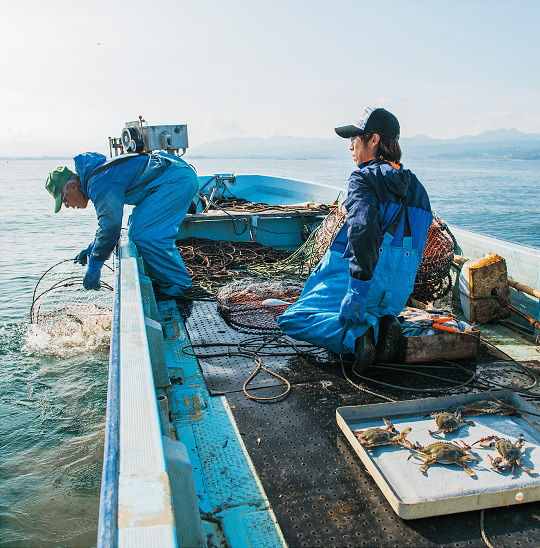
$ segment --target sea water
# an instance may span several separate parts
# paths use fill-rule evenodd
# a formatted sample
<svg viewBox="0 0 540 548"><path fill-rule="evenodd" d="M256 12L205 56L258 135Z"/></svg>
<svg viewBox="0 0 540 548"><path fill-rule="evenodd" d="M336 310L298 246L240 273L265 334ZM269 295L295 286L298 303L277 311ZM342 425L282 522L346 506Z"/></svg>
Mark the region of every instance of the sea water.
<svg viewBox="0 0 540 548"><path fill-rule="evenodd" d="M59 339L45 344L29 326L29 314L34 288L45 271L56 263L73 257L91 242L96 228L95 212L92 207L79 211L62 209L57 215L53 214L53 200L43 187L47 174L60 164L72 165L71 159L0 160L0 428L0 547L94 547L96 540L106 399L108 352L106 345L90 346L83 341L76 348ZM433 208L441 218L450 224L523 244L540 247L540 215L538 211L540 172L540 161L466 161L412 160L404 165L413 170L424 184L430 196ZM199 174L232 173L266 174L331 184L346 189L348 177L353 167L352 162L338 160L192 159Z"/></svg>
<svg viewBox="0 0 540 548"><path fill-rule="evenodd" d="M0 546L16 547L94 546L96 541L96 526L103 452L103 424L105 415L108 353L107 345L87 346L86 342L46 337L47 333L36 331L28 324L33 292L38 280L49 267L74 255L92 241L96 226L95 213L90 209L86 211L62 210L57 216L53 212L53 199L44 189L46 174L62 163L57 160L2 160L0 166L0 425Z"/></svg>

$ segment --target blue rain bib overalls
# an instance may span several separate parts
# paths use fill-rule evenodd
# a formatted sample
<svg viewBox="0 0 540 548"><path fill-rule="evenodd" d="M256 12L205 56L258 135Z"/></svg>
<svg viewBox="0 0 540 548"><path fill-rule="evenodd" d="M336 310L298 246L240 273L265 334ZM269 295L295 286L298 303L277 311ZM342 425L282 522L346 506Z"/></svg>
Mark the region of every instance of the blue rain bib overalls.
<svg viewBox="0 0 540 548"><path fill-rule="evenodd" d="M349 326L340 326L339 315L341 304L349 287L349 258L343 256L347 245L347 224L345 223L335 238L332 244L306 282L301 295L278 319L278 324L284 333L296 339L309 342L337 353L354 353L356 341L372 326L377 342L380 318L387 315L398 316L413 290L416 275L420 262L417 250L413 248L406 198L395 220L383 235L383 240L379 250L379 258L373 274L367 297L366 323ZM404 226L401 245L396 245L395 234L401 222Z"/></svg>
<svg viewBox="0 0 540 548"><path fill-rule="evenodd" d="M97 153L84 153L75 157L75 166L82 183L81 189L93 202L98 218L98 230L93 244L92 258L99 261L106 260L114 248L120 234L125 203L134 207L129 220L129 235L144 260L148 271L162 293L172 296L180 296L193 285L175 242L179 228L199 187L198 178L193 168L179 157L160 151L152 154L137 154L119 157L108 161L104 155Z"/></svg>

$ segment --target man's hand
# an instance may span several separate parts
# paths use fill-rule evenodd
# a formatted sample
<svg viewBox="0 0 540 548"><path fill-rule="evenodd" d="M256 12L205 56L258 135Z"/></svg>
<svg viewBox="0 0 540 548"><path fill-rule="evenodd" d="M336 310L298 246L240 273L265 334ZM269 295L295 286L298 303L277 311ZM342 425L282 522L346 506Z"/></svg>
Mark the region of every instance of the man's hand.
<svg viewBox="0 0 540 548"><path fill-rule="evenodd" d="M362 281L351 277L349 283L349 288L341 304L339 315L339 319L340 325L349 327L356 324L361 324L365 323L365 319L367 299L367 295L371 281Z"/></svg>
<svg viewBox="0 0 540 548"><path fill-rule="evenodd" d="M74 259L74 263L76 264L80 264L84 266L86 265L88 261L88 257L89 257L93 249L94 243L92 242L88 247L80 252Z"/></svg>
<svg viewBox="0 0 540 548"><path fill-rule="evenodd" d="M88 290L99 290L101 286L100 281L100 277L101 269L105 261L98 261L94 259L90 256L88 259L88 265L86 274L83 280L83 287Z"/></svg>

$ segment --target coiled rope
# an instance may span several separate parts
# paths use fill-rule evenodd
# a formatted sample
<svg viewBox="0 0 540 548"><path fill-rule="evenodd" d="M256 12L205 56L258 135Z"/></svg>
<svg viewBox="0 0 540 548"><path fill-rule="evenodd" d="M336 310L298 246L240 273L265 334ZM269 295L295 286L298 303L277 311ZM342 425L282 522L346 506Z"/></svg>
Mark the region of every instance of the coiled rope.
<svg viewBox="0 0 540 548"><path fill-rule="evenodd" d="M309 344L297 343L283 336L277 337L248 338L236 343L206 343L187 345L182 350L185 354L201 359L210 359L218 357L233 357L238 356L252 359L257 368L251 372L243 385L243 392L249 399L262 403L275 403L283 400L290 394L291 384L287 379L263 365L262 356L286 357L291 356L303 356L318 360L321 353L327 353L324 350ZM248 392L248 386L262 370L281 381L285 386L284 391L277 395L269 397L254 396ZM212 347L227 348L226 352L196 352L195 349L214 348ZM288 349L293 348L293 352L275 351L279 349Z"/></svg>

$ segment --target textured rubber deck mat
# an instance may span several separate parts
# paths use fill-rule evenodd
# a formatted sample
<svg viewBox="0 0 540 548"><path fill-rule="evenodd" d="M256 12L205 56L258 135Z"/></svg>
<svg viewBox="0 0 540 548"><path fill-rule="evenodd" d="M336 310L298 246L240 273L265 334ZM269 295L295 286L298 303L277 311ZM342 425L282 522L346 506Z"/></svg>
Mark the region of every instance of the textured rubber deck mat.
<svg viewBox="0 0 540 548"><path fill-rule="evenodd" d="M213 344L218 342L237 343L248 341L254 341L249 347L254 350L265 339L272 340L272 335L247 334L230 327L216 311L218 303L211 301L193 301L188 308L184 308L182 312L192 345ZM245 382L257 366L249 356L237 356L233 354L229 356L209 357L199 357L198 360L210 394L215 395L241 391ZM267 356L260 354L264 366L287 379L292 384L302 383L314 379L327 378L330 372L341 375L339 365L328 361L328 355L325 351L321 352L317 347L310 347L319 352L324 361L317 365L313 365L311 358L299 356ZM273 395L281 393L285 387L282 382L262 370L249 384L248 390L274 386ZM226 352L228 347L211 347L193 349L197 355L208 355ZM292 347L282 351L291 352Z"/></svg>
<svg viewBox="0 0 540 548"><path fill-rule="evenodd" d="M252 402L241 393L228 394L227 397L248 451L272 506L289 547L373 547L420 546L485 547L480 532L480 511L406 521L401 520L394 512L336 424L336 407L378 402L376 398L358 392L346 382L335 377L293 386L288 399L271 405ZM540 528L538 522L540 502L485 510L484 531L495 546L540 546ZM258 390L261 395L268 395L269 389Z"/></svg>

